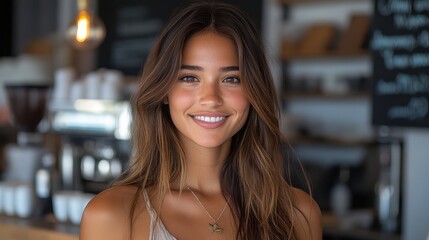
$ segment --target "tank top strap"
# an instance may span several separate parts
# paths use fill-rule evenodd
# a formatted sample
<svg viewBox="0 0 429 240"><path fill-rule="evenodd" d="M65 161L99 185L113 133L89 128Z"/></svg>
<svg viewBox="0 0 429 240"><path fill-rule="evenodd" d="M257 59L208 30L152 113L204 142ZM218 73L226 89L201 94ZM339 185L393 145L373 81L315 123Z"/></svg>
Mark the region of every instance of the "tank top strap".
<svg viewBox="0 0 429 240"><path fill-rule="evenodd" d="M143 192L144 199L146 206L147 209L151 219L151 223L152 222L156 219L156 214L150 202L150 198L149 197L146 188Z"/></svg>
<svg viewBox="0 0 429 240"><path fill-rule="evenodd" d="M157 214L150 203L150 199L148 195L146 188L143 192L144 199L150 218L150 234L149 239L152 240L177 240L174 236L170 234L163 224L161 220L157 218Z"/></svg>

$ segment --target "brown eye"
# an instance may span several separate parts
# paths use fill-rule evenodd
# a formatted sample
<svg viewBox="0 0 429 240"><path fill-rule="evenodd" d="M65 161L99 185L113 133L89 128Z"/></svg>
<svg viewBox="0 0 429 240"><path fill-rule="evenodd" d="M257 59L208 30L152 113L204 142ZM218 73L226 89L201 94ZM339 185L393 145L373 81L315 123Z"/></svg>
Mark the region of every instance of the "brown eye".
<svg viewBox="0 0 429 240"><path fill-rule="evenodd" d="M240 82L240 81L239 77L235 76L228 76L230 77L226 77L223 81L223 82L233 84L239 84Z"/></svg>
<svg viewBox="0 0 429 240"><path fill-rule="evenodd" d="M180 81L192 83L193 82L197 82L198 80L197 78L191 75L184 75L186 76L181 76L179 79Z"/></svg>

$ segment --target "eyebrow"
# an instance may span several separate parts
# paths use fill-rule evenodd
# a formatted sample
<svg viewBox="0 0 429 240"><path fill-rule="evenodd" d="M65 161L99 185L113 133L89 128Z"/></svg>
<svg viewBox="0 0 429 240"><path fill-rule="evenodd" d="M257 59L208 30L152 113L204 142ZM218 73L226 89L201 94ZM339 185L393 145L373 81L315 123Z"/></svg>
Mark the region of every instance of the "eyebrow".
<svg viewBox="0 0 429 240"><path fill-rule="evenodd" d="M190 65L182 65L181 68L182 69L190 70L195 71L202 71L204 68L200 66ZM219 71L222 72L235 71L239 71L239 67L237 66L225 66L227 67L223 67L219 68Z"/></svg>

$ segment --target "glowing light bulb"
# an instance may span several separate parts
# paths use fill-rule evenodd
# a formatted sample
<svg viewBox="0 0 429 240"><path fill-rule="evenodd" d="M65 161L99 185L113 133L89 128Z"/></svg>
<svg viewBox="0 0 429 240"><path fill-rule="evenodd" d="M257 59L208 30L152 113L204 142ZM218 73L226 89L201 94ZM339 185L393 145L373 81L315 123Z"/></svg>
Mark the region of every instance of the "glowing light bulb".
<svg viewBox="0 0 429 240"><path fill-rule="evenodd" d="M66 32L66 37L73 46L78 49L89 49L97 47L105 38L105 28L103 22L95 15L91 13L88 9L88 4L87 0L78 0L78 6L79 10L77 15L72 21L69 27Z"/></svg>
<svg viewBox="0 0 429 240"><path fill-rule="evenodd" d="M79 14L77 22L76 39L79 43L81 43L85 41L89 38L90 30L90 19L87 12L85 11L81 11Z"/></svg>

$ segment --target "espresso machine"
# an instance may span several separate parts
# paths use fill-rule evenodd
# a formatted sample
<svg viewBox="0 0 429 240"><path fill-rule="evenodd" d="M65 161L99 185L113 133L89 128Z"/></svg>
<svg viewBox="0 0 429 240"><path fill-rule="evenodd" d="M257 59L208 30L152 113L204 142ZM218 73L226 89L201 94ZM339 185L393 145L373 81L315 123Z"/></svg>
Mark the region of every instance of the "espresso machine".
<svg viewBox="0 0 429 240"><path fill-rule="evenodd" d="M60 189L86 192L91 193L98 193L106 189L112 181L119 177L121 173L127 165L131 150L129 141L130 137L130 130L131 116L129 108L129 103L126 101L115 101L92 99L76 99L78 100L67 102L52 102L50 105L50 126L53 131L61 135L61 149L59 159Z"/></svg>

